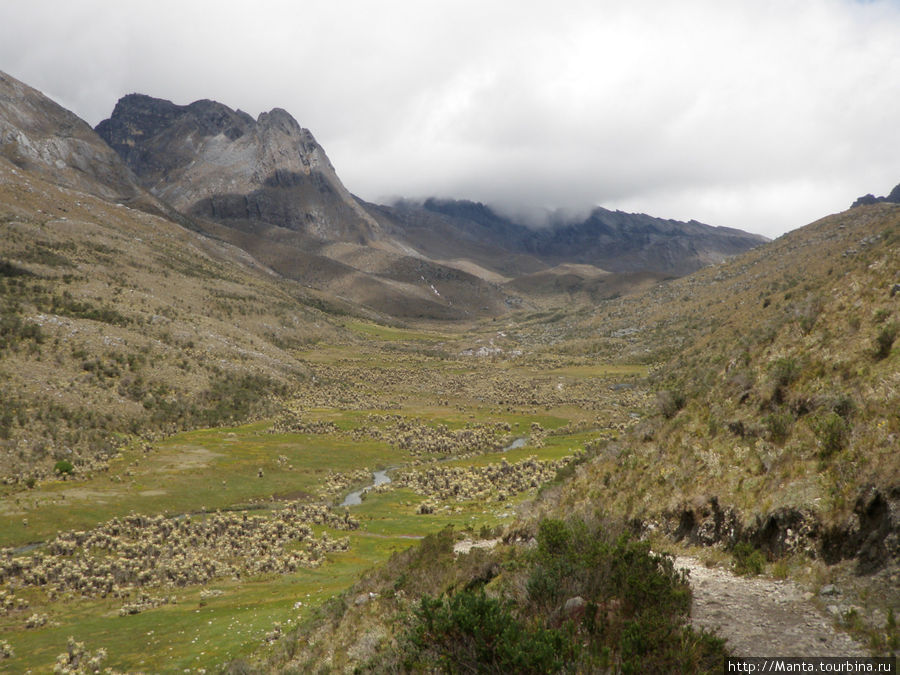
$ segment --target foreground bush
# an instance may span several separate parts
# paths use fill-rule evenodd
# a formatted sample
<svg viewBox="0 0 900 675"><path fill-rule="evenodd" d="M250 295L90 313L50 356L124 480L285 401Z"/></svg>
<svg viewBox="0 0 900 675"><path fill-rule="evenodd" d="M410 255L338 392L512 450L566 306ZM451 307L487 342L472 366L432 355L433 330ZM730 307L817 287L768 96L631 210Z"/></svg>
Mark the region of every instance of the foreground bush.
<svg viewBox="0 0 900 675"><path fill-rule="evenodd" d="M410 626L404 642L404 669L413 671L470 672L593 672L607 670L626 673L655 672L719 672L725 652L721 639L691 630L688 620L692 597L685 572L676 570L671 557L652 552L648 543L637 541L627 534L614 534L577 520L571 523L548 519L539 524L536 547L511 559L497 581L490 585L494 597L471 586L440 599L422 598L406 622Z"/></svg>
<svg viewBox="0 0 900 675"><path fill-rule="evenodd" d="M539 626L530 628L516 618L508 604L487 596L482 592L463 591L446 600L423 597L415 613L416 621L409 635L405 668L414 670L428 666L452 673L547 673L562 670L566 657L578 648L569 635Z"/></svg>

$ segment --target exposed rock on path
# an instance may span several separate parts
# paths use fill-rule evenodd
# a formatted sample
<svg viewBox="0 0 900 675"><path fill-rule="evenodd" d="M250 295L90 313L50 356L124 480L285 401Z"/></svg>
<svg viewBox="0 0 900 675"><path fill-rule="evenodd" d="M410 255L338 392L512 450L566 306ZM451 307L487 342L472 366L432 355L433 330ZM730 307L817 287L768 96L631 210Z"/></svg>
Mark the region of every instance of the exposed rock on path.
<svg viewBox="0 0 900 675"><path fill-rule="evenodd" d="M728 648L737 656L779 656L818 657L869 656L868 652L848 635L837 630L832 619L820 612L812 603L808 593L795 583L764 578L746 578L736 576L724 570L707 568L697 559L686 557L676 557L675 567L689 569L693 594L692 621L695 627L714 630L727 641Z"/></svg>

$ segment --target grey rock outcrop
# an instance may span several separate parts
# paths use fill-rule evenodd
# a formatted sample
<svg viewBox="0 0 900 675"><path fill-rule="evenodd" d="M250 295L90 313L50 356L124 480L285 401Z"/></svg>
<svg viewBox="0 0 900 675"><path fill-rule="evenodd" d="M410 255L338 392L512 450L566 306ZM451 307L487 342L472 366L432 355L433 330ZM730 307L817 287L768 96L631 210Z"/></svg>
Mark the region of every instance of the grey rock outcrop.
<svg viewBox="0 0 900 675"><path fill-rule="evenodd" d="M877 197L870 193L859 197L852 203L851 208L885 202L890 203L900 203L900 184L897 184L887 196L883 196Z"/></svg>
<svg viewBox="0 0 900 675"><path fill-rule="evenodd" d="M121 160L85 122L38 91L5 73L0 72L0 155L21 169L37 173L62 186L96 195L107 200L125 202L150 201L134 175Z"/></svg>
<svg viewBox="0 0 900 675"><path fill-rule="evenodd" d="M309 130L302 128L290 114L277 108L254 119L243 112L209 100L200 100L185 106L139 94L131 94L119 100L110 118L97 125L97 133L119 154L147 189L185 214L207 218L252 232L262 224L286 228L325 241L350 241L361 244L376 237L378 224L343 186L326 155Z"/></svg>

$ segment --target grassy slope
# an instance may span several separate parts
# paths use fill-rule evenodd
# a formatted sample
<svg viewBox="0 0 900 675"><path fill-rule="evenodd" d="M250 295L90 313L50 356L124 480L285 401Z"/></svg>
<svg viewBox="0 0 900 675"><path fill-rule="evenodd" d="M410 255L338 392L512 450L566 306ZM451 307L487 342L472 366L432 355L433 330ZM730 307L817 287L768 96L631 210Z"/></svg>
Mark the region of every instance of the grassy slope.
<svg viewBox="0 0 900 675"><path fill-rule="evenodd" d="M883 205L847 211L807 226L728 263L662 286L649 295L601 310L590 325L605 328L610 317L620 326L634 326L633 344L664 354L675 344L684 346L655 378L658 388L684 397L684 408L645 422L634 441L620 455L597 458L592 472L571 493L607 501L631 516L650 515L694 497L716 494L721 501L746 509L747 517L784 505L810 507L829 519L845 517L860 487L871 483L886 491L896 486L900 457L896 451L900 427L900 355L896 346L886 354L875 356L877 336L900 320L899 299L890 292L900 268L900 208ZM843 400L848 407L845 439L836 445L825 427ZM635 489L626 492L601 487L608 471Z"/></svg>
<svg viewBox="0 0 900 675"><path fill-rule="evenodd" d="M900 319L900 296L890 294L900 265L900 208L884 205L831 216L727 263L657 287L645 294L603 303L594 310L523 315L504 320L504 339L536 349L533 361L570 358L573 365L543 363L544 371L588 375L590 362L648 361L655 386L663 395L656 404L634 405L630 411L642 418L629 435L604 444L561 485L546 491L522 512L532 518L578 514L609 519L638 518L648 523L715 495L723 506L738 506L746 524L780 507L808 510L827 525L845 520L862 486L874 483L885 495L896 489L900 458L896 450L900 427L898 347L879 353L878 336ZM897 637L884 636L884 614L899 601L891 572L867 577L845 576L842 570L801 556L769 565L770 572L802 578L815 589L836 581L856 608L846 624L878 652ZM352 645L355 653L372 655L389 643L390 628L379 615L396 600L379 600L377 610L353 608L351 596L324 616L335 627L299 633L294 664L348 664L335 644ZM826 424L836 416L847 424L838 444ZM391 585L404 573L399 564L381 571ZM319 643L307 649L302 646L312 636Z"/></svg>
<svg viewBox="0 0 900 675"><path fill-rule="evenodd" d="M0 349L0 368L5 384L0 401L0 439L4 475L43 472L61 457L85 463L110 453L117 433L148 433L221 423L267 411L264 397L252 403L248 395L232 410L221 401L241 389L266 387L273 391L301 382L308 371L289 350L323 340L338 341L345 332L314 306L318 300L299 287L273 277L238 250L189 231L170 221L50 185L0 162L0 298L6 324Z"/></svg>

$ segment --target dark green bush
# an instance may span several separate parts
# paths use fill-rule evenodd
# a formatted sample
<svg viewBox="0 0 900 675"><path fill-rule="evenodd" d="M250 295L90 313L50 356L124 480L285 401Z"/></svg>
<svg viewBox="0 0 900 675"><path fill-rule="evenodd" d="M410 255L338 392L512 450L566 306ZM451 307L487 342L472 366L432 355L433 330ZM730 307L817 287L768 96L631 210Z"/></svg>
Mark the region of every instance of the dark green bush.
<svg viewBox="0 0 900 675"><path fill-rule="evenodd" d="M734 546L732 553L735 573L742 575L757 575L763 572L765 564L765 559L761 551L755 548L748 542L740 542Z"/></svg>
<svg viewBox="0 0 900 675"><path fill-rule="evenodd" d="M55 295L47 302L41 303L43 309L58 315L86 319L119 326L126 326L132 321L116 310L107 306L99 308L86 301L77 300L67 289L60 295Z"/></svg>
<svg viewBox="0 0 900 675"><path fill-rule="evenodd" d="M8 261L0 259L0 277L12 278L15 277L29 277L34 276L31 272Z"/></svg>
<svg viewBox="0 0 900 675"><path fill-rule="evenodd" d="M794 358L788 357L781 357L771 363L769 369L770 375L775 386L780 388L788 386L798 378L800 373L800 366Z"/></svg>
<svg viewBox="0 0 900 675"><path fill-rule="evenodd" d="M826 458L845 448L850 438L851 428L847 420L836 412L830 412L813 420L813 428L821 445L820 453L822 457Z"/></svg>
<svg viewBox="0 0 900 675"><path fill-rule="evenodd" d="M571 662L576 656L577 645L571 636L557 630L540 627L529 628L513 614L508 604L487 596L483 591L462 591L447 599L433 599L424 596L415 612L415 620L407 638L405 662L406 668L419 669L423 666L437 667L444 673L543 673L558 672L566 662Z"/></svg>
<svg viewBox="0 0 900 675"><path fill-rule="evenodd" d="M852 416L856 409L856 405L852 397L846 394L840 394L830 401L830 406L831 410L845 420L849 420Z"/></svg>
<svg viewBox="0 0 900 675"><path fill-rule="evenodd" d="M253 415L267 411L270 406L269 395L284 393L284 387L271 378L263 375L249 374L224 374L210 381L209 389L200 396L200 404L196 413L200 422L208 426L218 426L223 424L247 420Z"/></svg>
<svg viewBox="0 0 900 675"><path fill-rule="evenodd" d="M56 462L54 468L55 472L60 475L74 475L74 466L70 461L66 460L60 460Z"/></svg>
<svg viewBox="0 0 900 675"><path fill-rule="evenodd" d="M40 325L29 321L25 321L18 315L4 311L4 315L0 319L0 351L7 349L11 349L15 350L20 342L24 340L30 340L37 344L44 342L44 335Z"/></svg>
<svg viewBox="0 0 900 675"><path fill-rule="evenodd" d="M886 325L880 330L875 339L875 358L879 360L883 359L890 355L893 345L898 333L898 324L893 322Z"/></svg>
<svg viewBox="0 0 900 675"><path fill-rule="evenodd" d="M537 547L528 555L530 571L526 583L527 603L522 612L528 616L544 616L546 620L559 622L565 618L565 602L577 596L586 602L583 615L568 618L584 646L576 670L588 672L607 669L617 662L621 672L718 672L724 652L724 642L711 636L694 632L686 623L691 603L691 592L684 572L676 570L671 557L652 553L649 543L634 540L629 534L616 535L589 527L582 520L571 523L548 519L539 525Z"/></svg>
<svg viewBox="0 0 900 675"><path fill-rule="evenodd" d="M658 393L657 398L657 406L662 415L667 419L674 417L686 404L686 398L682 391L678 390L665 390Z"/></svg>
<svg viewBox="0 0 900 675"><path fill-rule="evenodd" d="M794 416L787 412L778 411L765 416L763 422L772 441L778 443L784 442L790 435L794 420Z"/></svg>

